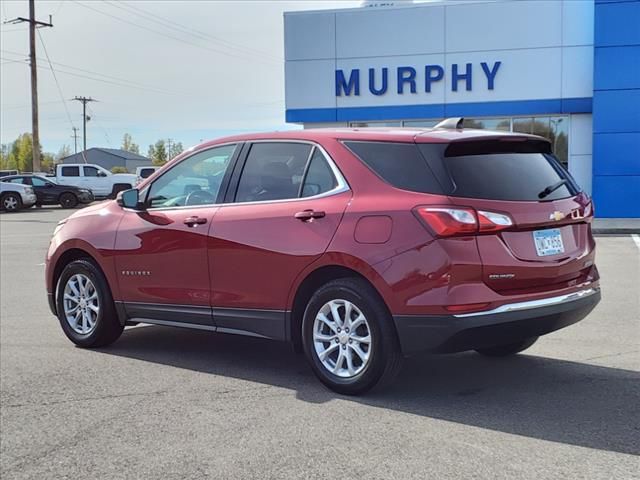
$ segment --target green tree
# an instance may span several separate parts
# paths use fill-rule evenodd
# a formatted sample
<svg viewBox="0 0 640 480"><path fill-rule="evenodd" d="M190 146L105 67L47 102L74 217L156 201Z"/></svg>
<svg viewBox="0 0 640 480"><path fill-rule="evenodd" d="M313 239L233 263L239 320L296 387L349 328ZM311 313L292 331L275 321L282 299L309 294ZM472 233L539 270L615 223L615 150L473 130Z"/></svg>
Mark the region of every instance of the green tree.
<svg viewBox="0 0 640 480"><path fill-rule="evenodd" d="M55 156L55 160L57 164L60 160L72 154L71 149L69 145L63 145Z"/></svg>
<svg viewBox="0 0 640 480"><path fill-rule="evenodd" d="M139 147L139 145L133 142L132 137L129 133L125 133L123 137L122 147L121 147L123 150L131 152L136 154L140 154Z"/></svg>
<svg viewBox="0 0 640 480"><path fill-rule="evenodd" d="M23 133L14 141L11 147L11 152L15 159L15 168L21 171L32 171L33 167L33 145L31 133Z"/></svg>
<svg viewBox="0 0 640 480"><path fill-rule="evenodd" d="M111 172L115 174L120 173L129 173L126 167L122 166L114 166L113 168L112 166Z"/></svg>
<svg viewBox="0 0 640 480"><path fill-rule="evenodd" d="M167 161L167 151L166 147L165 140L161 139L154 144L149 146L148 157L152 159L153 165L164 165Z"/></svg>
<svg viewBox="0 0 640 480"><path fill-rule="evenodd" d="M168 158L169 160L174 158L178 155L184 151L184 150L183 146L181 142L174 142L170 139L168 139L167 142L169 144L168 153Z"/></svg>
<svg viewBox="0 0 640 480"><path fill-rule="evenodd" d="M41 156L41 172L52 173L55 167L56 160L54 154L46 152Z"/></svg>

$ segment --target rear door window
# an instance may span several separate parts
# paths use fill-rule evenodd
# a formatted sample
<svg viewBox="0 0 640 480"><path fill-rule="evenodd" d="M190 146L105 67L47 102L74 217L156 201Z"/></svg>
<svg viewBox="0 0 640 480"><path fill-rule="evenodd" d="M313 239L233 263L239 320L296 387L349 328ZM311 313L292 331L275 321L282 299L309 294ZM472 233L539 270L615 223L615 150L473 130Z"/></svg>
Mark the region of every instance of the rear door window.
<svg viewBox="0 0 640 480"><path fill-rule="evenodd" d="M67 167L61 167L61 175L65 177L79 177L80 175L80 168L77 166L71 166Z"/></svg>
<svg viewBox="0 0 640 480"><path fill-rule="evenodd" d="M383 180L397 188L418 192L426 193L443 194L442 188L415 143L366 142L348 141L344 144Z"/></svg>
<svg viewBox="0 0 640 480"><path fill-rule="evenodd" d="M298 198L301 184L312 146L308 144L280 142L267 142L252 144L241 174L235 199L236 202L268 201Z"/></svg>

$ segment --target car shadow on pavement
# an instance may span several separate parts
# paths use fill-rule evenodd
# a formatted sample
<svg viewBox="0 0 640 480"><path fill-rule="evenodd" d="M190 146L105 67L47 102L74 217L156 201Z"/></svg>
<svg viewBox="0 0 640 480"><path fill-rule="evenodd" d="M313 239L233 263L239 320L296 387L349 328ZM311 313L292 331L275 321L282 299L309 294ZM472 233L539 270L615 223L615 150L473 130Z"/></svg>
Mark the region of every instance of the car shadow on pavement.
<svg viewBox="0 0 640 480"><path fill-rule="evenodd" d="M154 326L140 326L125 331L119 342L99 352L221 376L236 378L291 389L301 401L321 403L338 398L362 404L533 438L628 454L640 455L640 438L638 434L638 420L640 416L640 374L632 371L522 354L508 359L491 359L472 353L436 356L428 355L407 359L398 380L384 391L359 397L349 397L336 394L323 387L315 378L302 355L296 355L288 344L246 337L208 333Z"/></svg>

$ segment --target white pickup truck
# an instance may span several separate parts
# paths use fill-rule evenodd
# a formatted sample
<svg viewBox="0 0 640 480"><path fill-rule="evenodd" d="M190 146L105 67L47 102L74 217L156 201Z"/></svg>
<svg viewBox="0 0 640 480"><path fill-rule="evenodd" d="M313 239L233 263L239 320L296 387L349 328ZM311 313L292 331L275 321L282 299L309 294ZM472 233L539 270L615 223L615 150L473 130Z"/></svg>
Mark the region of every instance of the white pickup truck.
<svg viewBox="0 0 640 480"><path fill-rule="evenodd" d="M54 182L61 185L70 185L88 189L92 191L94 197L101 198L107 197L114 198L119 191L125 190L135 187L137 178L135 174L114 174L98 165L92 164L57 164Z"/></svg>

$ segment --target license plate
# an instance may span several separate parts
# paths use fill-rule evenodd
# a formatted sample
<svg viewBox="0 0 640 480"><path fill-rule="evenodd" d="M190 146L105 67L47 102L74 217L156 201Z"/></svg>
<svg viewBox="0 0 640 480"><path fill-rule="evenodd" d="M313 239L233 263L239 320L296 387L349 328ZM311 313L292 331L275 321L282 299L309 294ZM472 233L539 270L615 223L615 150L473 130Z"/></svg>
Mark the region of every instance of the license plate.
<svg viewBox="0 0 640 480"><path fill-rule="evenodd" d="M538 257L539 256L547 256L559 254L564 252L564 247L561 234L559 229L549 229L545 230L533 231L533 237Z"/></svg>

